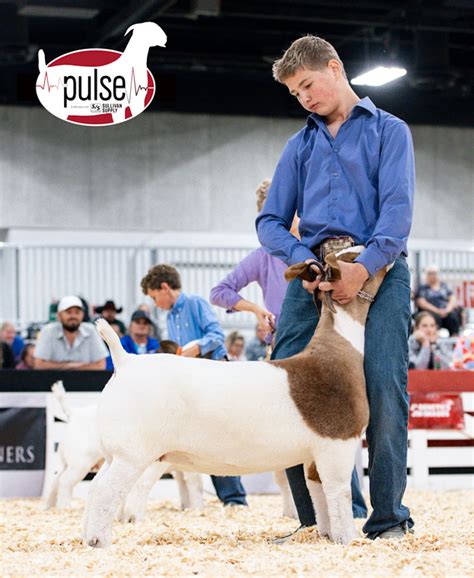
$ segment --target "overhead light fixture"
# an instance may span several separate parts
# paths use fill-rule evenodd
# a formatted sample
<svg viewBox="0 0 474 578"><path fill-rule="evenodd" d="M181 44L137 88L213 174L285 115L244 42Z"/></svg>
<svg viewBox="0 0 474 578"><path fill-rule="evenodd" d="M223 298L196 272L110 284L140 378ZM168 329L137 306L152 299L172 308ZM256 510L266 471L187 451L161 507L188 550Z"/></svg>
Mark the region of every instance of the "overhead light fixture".
<svg viewBox="0 0 474 578"><path fill-rule="evenodd" d="M353 85L357 85L380 86L403 76L407 74L407 70L403 68L379 66L371 70L352 79L351 82Z"/></svg>
<svg viewBox="0 0 474 578"><path fill-rule="evenodd" d="M52 5L33 4L27 3L18 10L18 15L35 18L63 18L82 19L86 20L94 18L99 13L99 9L64 5L61 6L57 5L52 6Z"/></svg>

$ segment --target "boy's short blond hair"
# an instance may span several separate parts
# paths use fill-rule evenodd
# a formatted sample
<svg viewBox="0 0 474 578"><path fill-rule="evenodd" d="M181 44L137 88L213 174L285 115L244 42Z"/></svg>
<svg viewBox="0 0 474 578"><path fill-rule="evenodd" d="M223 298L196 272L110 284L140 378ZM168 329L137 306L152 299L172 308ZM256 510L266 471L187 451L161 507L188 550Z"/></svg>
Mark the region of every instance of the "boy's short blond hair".
<svg viewBox="0 0 474 578"><path fill-rule="evenodd" d="M347 78L342 61L334 47L328 42L322 38L311 35L306 35L293 42L280 59L275 61L272 68L274 79L281 83L283 83L301 69L317 70L321 70L325 68L330 60L335 59L340 63L344 77Z"/></svg>
<svg viewBox="0 0 474 578"><path fill-rule="evenodd" d="M267 197L268 191L271 184L271 179L265 178L260 184L256 190L257 204L257 208L258 212L261 212L265 201Z"/></svg>

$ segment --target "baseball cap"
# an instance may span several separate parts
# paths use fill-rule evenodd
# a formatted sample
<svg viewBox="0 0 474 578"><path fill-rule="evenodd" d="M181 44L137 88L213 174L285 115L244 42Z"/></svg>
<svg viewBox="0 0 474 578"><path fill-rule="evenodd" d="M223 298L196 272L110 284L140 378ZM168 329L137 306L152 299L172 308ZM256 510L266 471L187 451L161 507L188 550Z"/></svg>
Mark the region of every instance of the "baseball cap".
<svg viewBox="0 0 474 578"><path fill-rule="evenodd" d="M82 309L83 309L83 305L81 300L76 296L71 296L73 295L69 296L66 296L61 299L58 305L57 311L58 313L66 310L72 307L78 307Z"/></svg>
<svg viewBox="0 0 474 578"><path fill-rule="evenodd" d="M132 322L135 321L142 319L146 320L149 324L153 324L152 320L150 318L145 311L141 310L137 310L132 314L131 319Z"/></svg>

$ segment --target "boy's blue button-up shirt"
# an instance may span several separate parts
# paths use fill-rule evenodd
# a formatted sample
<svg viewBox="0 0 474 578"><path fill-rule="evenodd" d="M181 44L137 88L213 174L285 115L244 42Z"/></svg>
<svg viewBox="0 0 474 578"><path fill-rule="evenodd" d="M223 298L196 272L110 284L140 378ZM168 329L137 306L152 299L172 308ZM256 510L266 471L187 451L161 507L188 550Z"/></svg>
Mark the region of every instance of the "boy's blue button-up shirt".
<svg viewBox="0 0 474 578"><path fill-rule="evenodd" d="M212 359L220 360L227 354L224 344L225 336L211 307L203 298L195 295L187 295L181 292L176 302L167 315L167 324L169 339L178 343L181 347L192 341L197 340L202 356L212 351Z"/></svg>
<svg viewBox="0 0 474 578"><path fill-rule="evenodd" d="M407 241L412 219L415 178L413 145L409 129L405 122L378 108L366 96L355 105L349 118L341 125L335 139L331 136L323 118L314 113L308 117L307 125L289 140L278 163L265 205L256 222L259 239L265 249L290 265L314 257L310 249L329 237L349 235L358 243L367 247L356 260L364 265L371 276L402 254L407 254ZM300 219L299 229L301 236L301 243L288 232L296 211Z"/></svg>

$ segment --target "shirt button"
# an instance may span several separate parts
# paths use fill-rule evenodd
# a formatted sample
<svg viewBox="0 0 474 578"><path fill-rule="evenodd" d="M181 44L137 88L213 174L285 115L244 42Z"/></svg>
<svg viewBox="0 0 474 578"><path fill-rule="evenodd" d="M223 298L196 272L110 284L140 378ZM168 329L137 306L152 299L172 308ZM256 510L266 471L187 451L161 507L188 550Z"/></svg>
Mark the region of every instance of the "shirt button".
<svg viewBox="0 0 474 578"><path fill-rule="evenodd" d="M333 178L334 177L337 177L339 175L337 174L339 173L336 172L332 173Z"/></svg>
<svg viewBox="0 0 474 578"><path fill-rule="evenodd" d="M333 149L334 153L338 153L339 151L339 149L337 148L335 148Z"/></svg>

